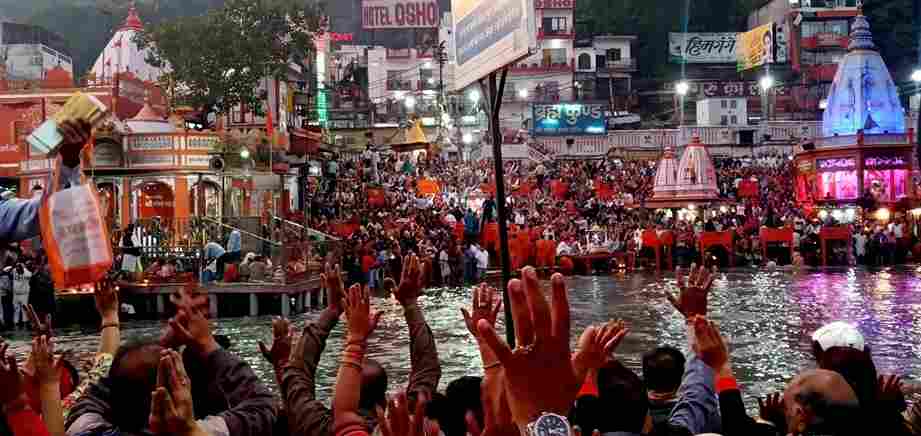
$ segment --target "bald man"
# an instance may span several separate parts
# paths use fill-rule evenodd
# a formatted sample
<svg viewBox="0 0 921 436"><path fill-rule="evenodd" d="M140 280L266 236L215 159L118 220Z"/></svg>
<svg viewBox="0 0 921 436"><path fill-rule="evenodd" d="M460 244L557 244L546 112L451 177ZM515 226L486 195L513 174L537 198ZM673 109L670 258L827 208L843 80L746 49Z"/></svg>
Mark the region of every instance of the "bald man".
<svg viewBox="0 0 921 436"><path fill-rule="evenodd" d="M784 404L788 434L798 435L806 434L846 435L862 433L861 409L855 392L841 375L833 371L817 369L803 372L791 381L784 393Z"/></svg>

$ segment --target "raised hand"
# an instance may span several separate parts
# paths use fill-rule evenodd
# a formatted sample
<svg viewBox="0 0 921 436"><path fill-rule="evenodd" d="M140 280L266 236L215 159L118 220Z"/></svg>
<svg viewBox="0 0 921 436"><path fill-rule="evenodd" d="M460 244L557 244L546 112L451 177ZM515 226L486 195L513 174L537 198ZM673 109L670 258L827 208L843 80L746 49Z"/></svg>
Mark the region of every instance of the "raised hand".
<svg viewBox="0 0 921 436"><path fill-rule="evenodd" d="M193 351L197 352L200 356L205 357L219 348L219 347L214 339L209 320L205 316L204 311L194 308L182 309L174 317L170 319L168 325L176 344L189 346Z"/></svg>
<svg viewBox="0 0 921 436"><path fill-rule="evenodd" d="M391 289L396 299L404 306L415 304L418 298L421 293L425 266L421 264L417 256L411 254L403 258L403 266L400 283Z"/></svg>
<svg viewBox="0 0 921 436"><path fill-rule="evenodd" d="M878 401L887 405L891 405L895 410L903 411L907 406L903 389L903 384L901 378L895 375L880 375L878 378Z"/></svg>
<svg viewBox="0 0 921 436"><path fill-rule="evenodd" d="M102 320L103 324L110 322L118 323L119 310L118 287L113 280L107 278L96 285L95 288L94 297L97 310Z"/></svg>
<svg viewBox="0 0 921 436"><path fill-rule="evenodd" d="M693 324L694 338L693 349L699 358L706 364L720 375L731 375L731 370L729 363L729 355L728 348L717 327L713 322L702 316L698 316L691 320Z"/></svg>
<svg viewBox="0 0 921 436"><path fill-rule="evenodd" d="M689 319L697 315L706 316L708 308L708 295L716 276L716 267L714 267L712 272L703 266L698 267L692 263L689 276L685 278L679 268L676 272L676 279L680 292L677 297L670 292L666 291L666 296L669 301L684 317Z"/></svg>
<svg viewBox="0 0 921 436"><path fill-rule="evenodd" d="M181 435L190 435L194 433L198 426L195 419L191 390L191 382L186 372L180 355L175 350L164 350L161 355L157 375L157 386L152 395L151 408L149 420L150 429L156 434Z"/></svg>
<svg viewBox="0 0 921 436"><path fill-rule="evenodd" d="M283 366L288 362L291 352L293 337L290 321L285 318L275 318L272 323L273 331L273 342L270 349L261 341L258 342L259 349L265 359L276 368Z"/></svg>
<svg viewBox="0 0 921 436"><path fill-rule="evenodd" d="M775 428L782 429L787 428L786 423L785 411L783 401L783 397L782 393L774 393L766 396L762 401L761 397L757 399L759 407L759 417L763 420L774 424Z"/></svg>
<svg viewBox="0 0 921 436"><path fill-rule="evenodd" d="M43 318L39 317L31 304L25 305L25 313L30 322L35 337L36 336L44 336L51 337L53 336L52 325L52 318L50 314L46 314Z"/></svg>
<svg viewBox="0 0 921 436"><path fill-rule="evenodd" d="M570 331L570 317L568 299L565 283L562 275L556 274L551 278L552 288L552 307L543 297L534 268L526 267L523 271L524 282L513 280L508 283L514 320L519 346L513 351L498 335L494 327L485 320L479 320L477 327L485 345L493 351L504 368L505 384L509 404L514 422L519 425L525 425L538 417L544 412L564 415L568 413L581 383L570 359L569 335Z"/></svg>
<svg viewBox="0 0 921 436"><path fill-rule="evenodd" d="M67 166L73 168L79 165L80 161L80 153L91 137L92 127L87 121L65 121L57 127L63 138L59 151L62 158L62 162Z"/></svg>
<svg viewBox="0 0 921 436"><path fill-rule="evenodd" d="M613 358L612 354L623 340L629 331L623 320L610 320L605 325L590 326L584 331L578 342L578 347L572 359L580 380L584 379L589 370L598 370Z"/></svg>
<svg viewBox="0 0 921 436"><path fill-rule="evenodd" d="M325 266L325 273L321 274L321 279L326 289L327 297L328 309L333 311L337 314L341 314L344 309L341 305L341 300L345 297L344 284L341 275L339 264L333 266L328 263Z"/></svg>
<svg viewBox="0 0 921 436"><path fill-rule="evenodd" d="M370 298L368 290L356 284L351 287L342 302L348 321L348 342L365 342L377 326L382 312L371 313L370 308Z"/></svg>
<svg viewBox="0 0 921 436"><path fill-rule="evenodd" d="M438 425L429 421L425 417L425 407L426 401L420 400L416 401L415 412L411 417L409 411L409 402L406 392L401 392L389 400L385 419L380 419L379 424L382 436L437 436L441 433ZM378 406L378 417L385 417L382 409Z"/></svg>
<svg viewBox="0 0 921 436"><path fill-rule="evenodd" d="M46 336L41 336L33 339L32 348L31 359L35 369L35 376L41 385L57 385L59 382L59 370L60 361L54 358L53 341Z"/></svg>
<svg viewBox="0 0 921 436"><path fill-rule="evenodd" d="M479 340L480 336L476 326L481 319L494 326L500 312L502 305L502 301L498 296L496 290L484 283L473 289L473 296L472 307L469 311L465 308L461 308L462 313L466 327L473 336Z"/></svg>
<svg viewBox="0 0 921 436"><path fill-rule="evenodd" d="M0 390L0 406L9 406L23 395L23 384L22 379L15 357L11 355L7 357L7 353L9 345L5 343L0 338L0 386L3 386Z"/></svg>

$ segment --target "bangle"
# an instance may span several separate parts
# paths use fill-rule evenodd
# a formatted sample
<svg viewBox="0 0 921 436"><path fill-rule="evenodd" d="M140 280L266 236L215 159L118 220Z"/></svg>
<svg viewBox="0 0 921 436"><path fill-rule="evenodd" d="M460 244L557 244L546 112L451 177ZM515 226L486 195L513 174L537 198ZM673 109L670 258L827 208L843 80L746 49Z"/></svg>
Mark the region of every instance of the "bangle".
<svg viewBox="0 0 921 436"><path fill-rule="evenodd" d="M108 322L102 324L100 330L104 330L108 328L120 328L120 323L118 322Z"/></svg>
<svg viewBox="0 0 921 436"><path fill-rule="evenodd" d="M486 365L484 365L484 371L490 370L491 369L496 368L501 366L501 362L497 361Z"/></svg>

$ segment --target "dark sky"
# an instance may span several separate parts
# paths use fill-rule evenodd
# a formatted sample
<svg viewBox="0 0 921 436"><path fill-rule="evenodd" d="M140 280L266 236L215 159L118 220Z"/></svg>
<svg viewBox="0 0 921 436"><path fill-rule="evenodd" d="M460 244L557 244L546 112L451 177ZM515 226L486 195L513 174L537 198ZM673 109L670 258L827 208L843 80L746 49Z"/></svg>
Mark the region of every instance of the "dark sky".
<svg viewBox="0 0 921 436"><path fill-rule="evenodd" d="M361 25L361 0L327 0L326 8L330 17L331 30L340 33L353 33L355 45L379 45L391 48L407 48L416 46L415 40L422 38L421 29L412 31L391 29L381 30L362 30ZM451 0L438 0L442 12L449 11Z"/></svg>

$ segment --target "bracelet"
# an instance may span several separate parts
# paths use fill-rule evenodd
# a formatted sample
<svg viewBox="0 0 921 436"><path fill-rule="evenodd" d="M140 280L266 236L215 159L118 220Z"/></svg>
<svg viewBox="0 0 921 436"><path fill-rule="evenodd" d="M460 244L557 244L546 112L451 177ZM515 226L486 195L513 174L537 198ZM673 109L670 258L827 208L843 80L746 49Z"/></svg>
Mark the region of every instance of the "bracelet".
<svg viewBox="0 0 921 436"><path fill-rule="evenodd" d="M103 323L100 328L100 331L104 330L108 328L120 328L120 323L118 322L110 322L108 323Z"/></svg>
<svg viewBox="0 0 921 436"><path fill-rule="evenodd" d="M484 371L490 370L491 369L496 368L501 366L501 362L497 361L486 365L484 365Z"/></svg>
<svg viewBox="0 0 921 436"><path fill-rule="evenodd" d="M362 371L362 366L356 362L345 360L344 359L341 363L342 368L346 367L350 367L360 372Z"/></svg>

